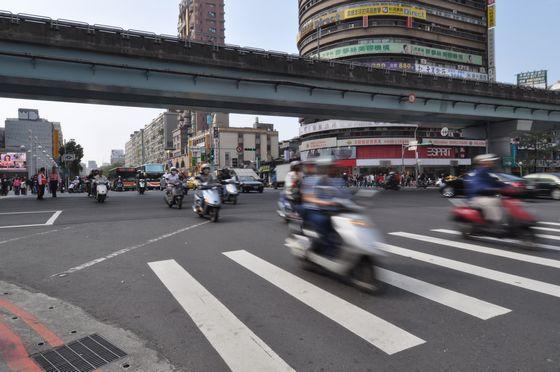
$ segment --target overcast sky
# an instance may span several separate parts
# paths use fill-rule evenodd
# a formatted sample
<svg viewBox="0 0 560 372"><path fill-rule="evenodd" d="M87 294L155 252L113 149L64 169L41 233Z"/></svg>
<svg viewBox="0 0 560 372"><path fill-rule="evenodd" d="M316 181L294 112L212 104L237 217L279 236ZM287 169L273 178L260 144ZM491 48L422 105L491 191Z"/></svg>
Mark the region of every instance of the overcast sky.
<svg viewBox="0 0 560 372"><path fill-rule="evenodd" d="M525 0L497 0L498 9L497 46L497 68L499 81L514 82L516 73L530 70L549 69L549 83L560 79L560 49L558 45L558 26L557 17L560 12L560 0L535 0L529 3ZM85 160L109 161L111 149L123 148L131 132L142 127L156 117L162 110L6 99L0 99L0 124L5 118L17 116L17 108L39 108L41 117L62 123L65 139L74 138L85 147ZM0 0L0 9L18 13L28 13L87 22L91 24L102 24L169 34L177 34L178 0ZM226 43L297 53L296 38L298 24L297 15L297 0L226 0ZM261 122L273 122L279 131L282 140L297 136L297 118L273 118L260 116ZM231 123L235 126L250 126L254 120L253 116L231 115Z"/></svg>

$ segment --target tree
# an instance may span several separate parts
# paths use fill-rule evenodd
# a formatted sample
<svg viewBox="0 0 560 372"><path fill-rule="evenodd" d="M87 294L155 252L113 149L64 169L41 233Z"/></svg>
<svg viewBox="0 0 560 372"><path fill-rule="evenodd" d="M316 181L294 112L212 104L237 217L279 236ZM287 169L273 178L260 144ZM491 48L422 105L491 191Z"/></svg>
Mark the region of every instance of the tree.
<svg viewBox="0 0 560 372"><path fill-rule="evenodd" d="M64 173L71 177L78 176L82 170L81 161L84 155L84 151L81 145L77 144L75 140L72 139L60 148L59 152L61 156L61 169L65 172ZM71 162L65 163L62 159L65 154L75 154L75 160Z"/></svg>
<svg viewBox="0 0 560 372"><path fill-rule="evenodd" d="M536 172L538 166L537 162L540 160L545 160L548 158L553 159L555 150L556 152L559 148L558 143L558 132L551 130L547 131L541 132L530 132L522 135L519 139L519 149L523 151L523 155L517 160L522 160L524 164L526 164L528 170L532 170L532 172Z"/></svg>

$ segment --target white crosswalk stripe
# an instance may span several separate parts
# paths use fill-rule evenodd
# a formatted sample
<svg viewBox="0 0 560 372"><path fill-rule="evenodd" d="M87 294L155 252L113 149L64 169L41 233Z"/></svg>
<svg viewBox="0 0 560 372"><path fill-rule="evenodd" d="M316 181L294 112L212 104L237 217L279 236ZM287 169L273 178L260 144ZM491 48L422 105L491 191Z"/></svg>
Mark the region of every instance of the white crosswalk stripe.
<svg viewBox="0 0 560 372"><path fill-rule="evenodd" d="M522 241L511 239L502 239L494 237L478 236L475 239L488 241L505 243L512 244L522 245L523 243ZM460 231L447 229L433 229L429 231L440 233L452 235L462 235ZM560 247L556 246L539 243L537 243L535 247L551 250L560 251Z"/></svg>
<svg viewBox="0 0 560 372"><path fill-rule="evenodd" d="M555 232L559 232L560 234L560 229L551 228L535 226L535 227L532 228L538 230L542 231Z"/></svg>
<svg viewBox="0 0 560 372"><path fill-rule="evenodd" d="M537 222L540 224L554 226L560 226L560 222L551 222L539 221L541 222Z"/></svg>
<svg viewBox="0 0 560 372"><path fill-rule="evenodd" d="M425 341L398 327L336 296L286 271L259 258L244 250L223 253L228 257L239 264L287 293L360 337L389 355L394 354L424 343Z"/></svg>
<svg viewBox="0 0 560 372"><path fill-rule="evenodd" d="M448 240L424 235L402 232L394 232L389 234L395 236L396 236L442 245L461 249L481 253L507 258L524 262L555 268L560 268L560 261L551 259L545 258L524 254L497 249L474 244L460 242L453 240Z"/></svg>
<svg viewBox="0 0 560 372"><path fill-rule="evenodd" d="M386 252L447 268L495 281L540 293L560 298L560 286L553 284L540 281L498 271L462 262L404 248L388 244L380 243L379 248Z"/></svg>
<svg viewBox="0 0 560 372"><path fill-rule="evenodd" d="M291 367L285 362L266 344L247 327L219 301L174 260L148 263L150 267L192 319L196 325L232 371L294 371Z"/></svg>
<svg viewBox="0 0 560 372"><path fill-rule="evenodd" d="M479 318L485 320L511 312L512 310L487 302L447 289L410 277L378 267L376 267L378 279L388 284L402 289L433 301Z"/></svg>

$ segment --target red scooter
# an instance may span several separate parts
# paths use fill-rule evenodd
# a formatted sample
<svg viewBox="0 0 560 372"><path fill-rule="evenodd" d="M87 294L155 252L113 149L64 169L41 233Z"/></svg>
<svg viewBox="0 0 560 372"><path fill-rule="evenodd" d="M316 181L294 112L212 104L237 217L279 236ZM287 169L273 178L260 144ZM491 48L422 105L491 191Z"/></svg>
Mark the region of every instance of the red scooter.
<svg viewBox="0 0 560 372"><path fill-rule="evenodd" d="M536 235L533 227L537 225L537 220L535 216L524 209L521 201L515 198L519 193L515 190L510 188L506 188L497 192L501 197L501 202L502 210L504 214L503 223L499 224L486 220L481 210L468 205L455 206L452 211L452 219L459 225L459 230L465 238L476 236L488 236L502 239L507 238L518 239L532 247L536 242Z"/></svg>

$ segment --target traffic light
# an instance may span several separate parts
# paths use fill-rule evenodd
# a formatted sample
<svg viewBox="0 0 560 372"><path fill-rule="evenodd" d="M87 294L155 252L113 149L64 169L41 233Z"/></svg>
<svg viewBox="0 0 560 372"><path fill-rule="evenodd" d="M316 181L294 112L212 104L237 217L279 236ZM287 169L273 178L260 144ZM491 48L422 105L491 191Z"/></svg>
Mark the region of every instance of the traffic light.
<svg viewBox="0 0 560 372"><path fill-rule="evenodd" d="M214 162L214 149L211 149L210 152L209 156L209 160L210 162Z"/></svg>
<svg viewBox="0 0 560 372"><path fill-rule="evenodd" d="M214 127L213 130L213 138L219 138L219 131L218 127Z"/></svg>

